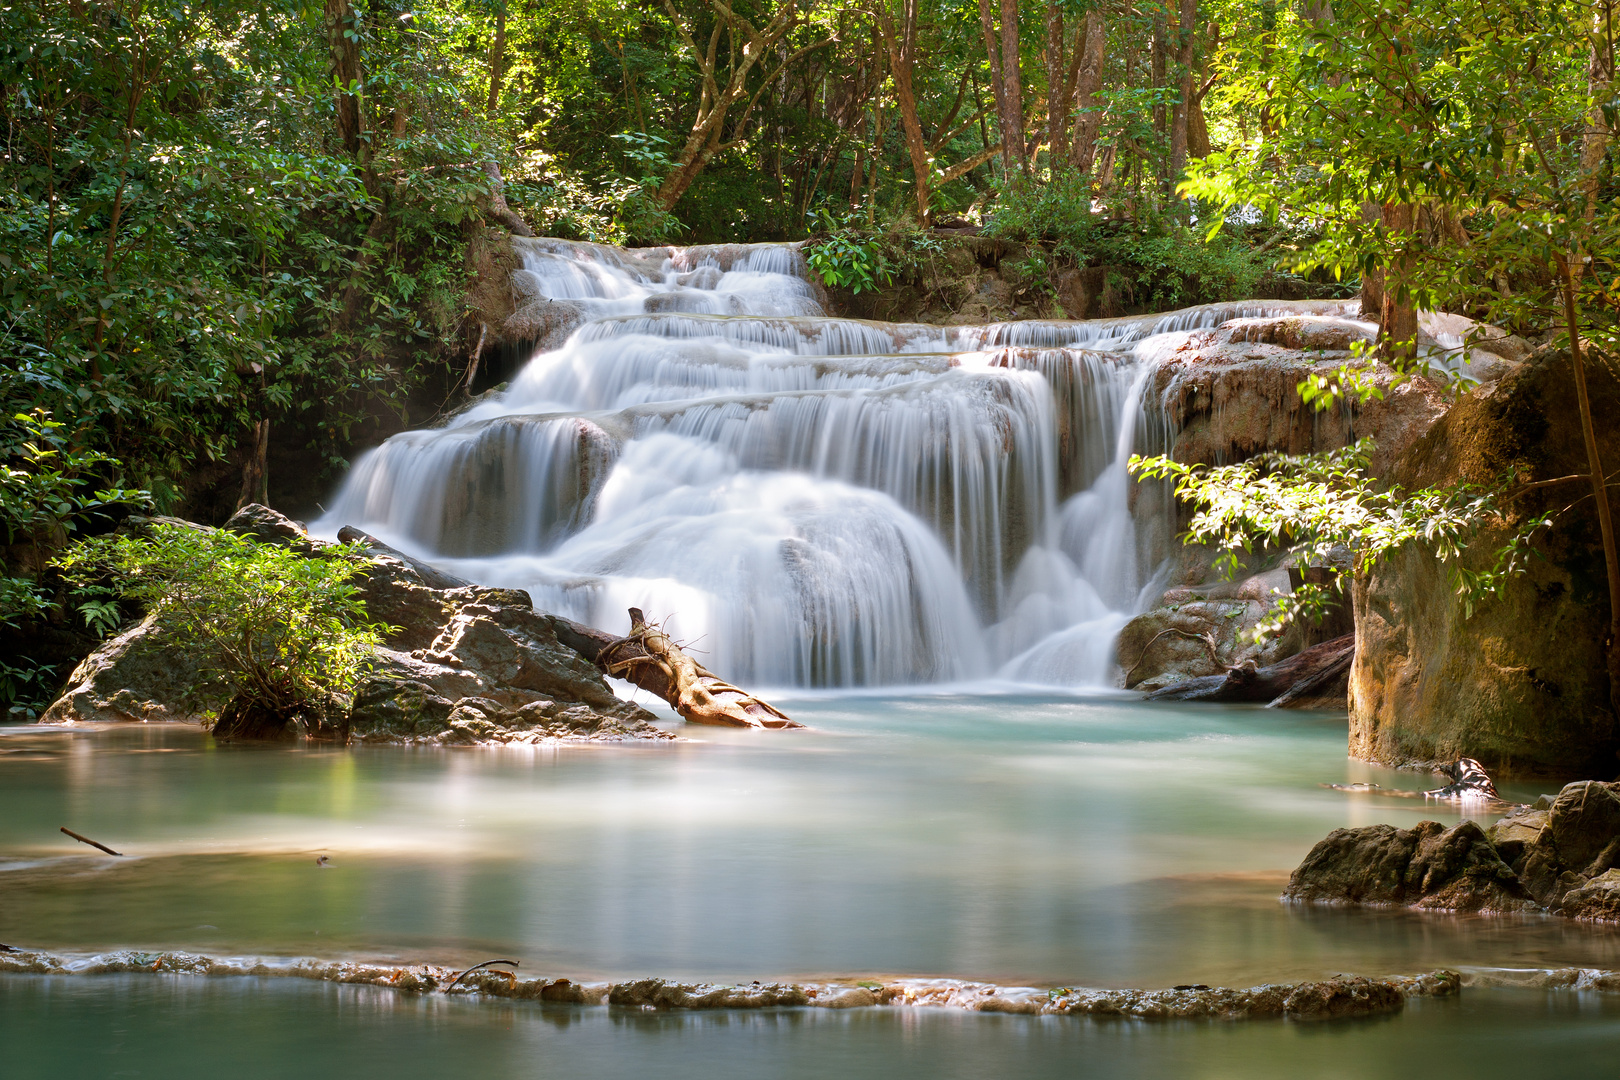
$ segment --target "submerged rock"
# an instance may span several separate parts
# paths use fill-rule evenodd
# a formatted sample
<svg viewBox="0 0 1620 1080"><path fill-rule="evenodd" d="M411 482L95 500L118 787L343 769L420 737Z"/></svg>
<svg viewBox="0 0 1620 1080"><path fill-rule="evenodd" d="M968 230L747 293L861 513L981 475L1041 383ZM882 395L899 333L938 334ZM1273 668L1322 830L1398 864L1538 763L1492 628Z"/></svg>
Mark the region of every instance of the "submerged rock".
<svg viewBox="0 0 1620 1080"><path fill-rule="evenodd" d="M652 724L653 714L615 696L594 664L558 638L562 620L534 610L526 592L475 587L380 544L360 586L370 618L393 627L354 692L347 716L350 736L362 742L406 742L456 745L675 738ZM75 670L66 693L46 712L41 722L64 723L98 720L189 720L223 706L223 695L193 689L208 658L172 646L158 621L150 619L100 647ZM263 506L248 506L226 526L267 541L319 546L294 522Z"/></svg>
<svg viewBox="0 0 1620 1080"><path fill-rule="evenodd" d="M1483 831L1470 820L1448 828L1426 821L1407 831L1387 824L1336 830L1316 845L1291 877L1284 898L1299 901L1361 904L1495 913L1542 911L1571 918L1620 921L1620 784L1585 781L1567 785L1546 809L1521 806Z"/></svg>

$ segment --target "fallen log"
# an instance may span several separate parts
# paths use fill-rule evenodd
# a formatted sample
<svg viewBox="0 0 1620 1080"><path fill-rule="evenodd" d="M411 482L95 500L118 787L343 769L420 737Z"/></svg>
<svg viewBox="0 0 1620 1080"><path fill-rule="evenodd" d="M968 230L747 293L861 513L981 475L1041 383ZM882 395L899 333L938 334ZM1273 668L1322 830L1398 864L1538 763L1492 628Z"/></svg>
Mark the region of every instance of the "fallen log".
<svg viewBox="0 0 1620 1080"><path fill-rule="evenodd" d="M641 609L630 608L631 632L623 638L558 617L555 621L558 640L594 662L604 674L625 679L667 701L688 723L778 729L803 727L772 706L719 678L685 654L657 625L647 623Z"/></svg>
<svg viewBox="0 0 1620 1080"><path fill-rule="evenodd" d="M1265 668L1257 668L1252 661L1221 674L1185 680L1165 687L1145 696L1147 700L1266 702L1269 707L1284 707L1325 687L1349 668L1355 653L1354 634L1348 634L1320 644Z"/></svg>

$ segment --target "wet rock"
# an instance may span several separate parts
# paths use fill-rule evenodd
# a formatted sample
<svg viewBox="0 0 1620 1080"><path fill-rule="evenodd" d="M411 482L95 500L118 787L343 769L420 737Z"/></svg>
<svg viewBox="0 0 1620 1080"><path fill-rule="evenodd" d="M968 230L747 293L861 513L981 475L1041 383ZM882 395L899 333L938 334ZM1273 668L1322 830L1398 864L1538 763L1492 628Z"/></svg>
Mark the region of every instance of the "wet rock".
<svg viewBox="0 0 1620 1080"><path fill-rule="evenodd" d="M795 985L771 984L755 984L751 986L724 986L709 984L682 984L656 979L648 979L613 986L608 993L608 1004L622 1007L658 1009L690 1009L753 1008L808 1005L811 1000L803 988Z"/></svg>
<svg viewBox="0 0 1620 1080"><path fill-rule="evenodd" d="M1611 706L1604 647L1609 623L1607 594L1592 576L1603 560L1598 524L1579 482L1526 490L1513 501L1515 521L1557 511L1556 522L1535 536L1536 556L1506 582L1500 596L1466 609L1454 586L1455 573L1417 544L1402 549L1356 580L1353 591L1359 651L1350 679L1350 750L1354 757L1383 762L1477 758L1495 775L1614 775L1620 728ZM1589 471L1568 357L1549 348L1498 381L1469 392L1397 461L1388 478L1411 490L1469 482L1492 486L1511 471L1522 483L1552 480ZM1464 552L1462 569L1489 570L1508 537L1508 525L1489 523ZM1588 373L1592 412L1598 418L1620 416L1620 379L1597 364ZM1620 459L1620 424L1599 422L1596 431L1602 461Z"/></svg>
<svg viewBox="0 0 1620 1080"><path fill-rule="evenodd" d="M1620 784L1584 781L1567 785L1559 793L1550 809L1548 826L1561 864L1590 878L1616 865L1617 842L1620 838Z"/></svg>
<svg viewBox="0 0 1620 1080"><path fill-rule="evenodd" d="M1125 687L1149 691L1192 678L1215 675L1250 662L1264 667L1299 650L1298 634L1283 634L1262 646L1253 644L1252 633L1271 606L1273 592L1288 594L1287 571L1278 571L1268 577L1260 575L1242 582L1230 597L1207 597L1190 588L1172 589L1161 601L1161 605L1131 620L1123 629L1116 647Z"/></svg>
<svg viewBox="0 0 1620 1080"><path fill-rule="evenodd" d="M1529 807L1521 807L1490 826L1485 833L1501 859L1517 870L1527 848L1535 843L1548 824L1549 816L1547 812Z"/></svg>
<svg viewBox="0 0 1620 1080"><path fill-rule="evenodd" d="M1558 913L1571 918L1620 922L1620 870L1610 869L1563 894Z"/></svg>
<svg viewBox="0 0 1620 1080"><path fill-rule="evenodd" d="M558 739L607 741L674 738L651 724L652 714L615 696L596 666L557 637L566 621L534 611L527 592L474 587L352 531L348 539L376 545L360 587L370 618L391 626L349 702L345 702L349 734L361 742L433 742L453 745ZM98 648L75 672L69 691L46 712L45 721L194 719L224 705L223 695L193 690L207 658L173 649L165 640L160 623L150 620ZM267 508L248 506L231 520L243 533L273 542L305 544L312 553L324 545L305 537L300 526ZM321 730L343 731L343 724L324 723Z"/></svg>
<svg viewBox="0 0 1620 1080"><path fill-rule="evenodd" d="M1194 331L1161 361L1155 387L1177 432L1171 455L1182 462L1236 461L1267 451L1302 453L1332 449L1371 435L1378 445L1372 469L1379 476L1446 413L1447 403L1439 385L1423 378L1390 388L1394 373L1380 367L1372 377L1386 388L1383 397L1349 407L1331 422L1299 399L1297 385L1313 374L1329 374L1351 358L1350 345L1376 333L1374 325L1357 319L1354 303L1294 302L1255 302L1254 307L1267 313L1229 319L1213 329Z"/></svg>
<svg viewBox="0 0 1620 1080"><path fill-rule="evenodd" d="M1386 981L1357 977L1297 985L1283 1001L1283 1013L1292 1019L1304 1021L1330 1020L1397 1012L1403 1009L1406 995L1397 987Z"/></svg>
<svg viewBox="0 0 1620 1080"><path fill-rule="evenodd" d="M222 707L228 695L197 687L199 659L178 652L154 618L150 618L101 645L78 665L69 678L66 691L42 714L39 723L186 721L200 713Z"/></svg>
<svg viewBox="0 0 1620 1080"><path fill-rule="evenodd" d="M1295 900L1390 905L1470 911L1499 912L1543 910L1576 919L1620 920L1620 784L1585 781L1565 785L1556 798L1513 810L1484 832L1468 820L1449 829L1427 821L1408 831L1385 825L1336 830L1316 846L1292 876L1284 896Z"/></svg>
<svg viewBox="0 0 1620 1080"><path fill-rule="evenodd" d="M227 531L250 537L263 543L310 545L310 539L303 525L268 507L254 503L240 508L227 520L223 527Z"/></svg>
<svg viewBox="0 0 1620 1080"><path fill-rule="evenodd" d="M1443 910L1499 912L1529 911L1537 908L1510 867L1502 861L1477 823L1465 821L1448 828L1436 822L1422 822L1409 831L1387 825L1335 830L1317 844L1294 872L1283 895L1286 899L1315 902L1397 905Z"/></svg>

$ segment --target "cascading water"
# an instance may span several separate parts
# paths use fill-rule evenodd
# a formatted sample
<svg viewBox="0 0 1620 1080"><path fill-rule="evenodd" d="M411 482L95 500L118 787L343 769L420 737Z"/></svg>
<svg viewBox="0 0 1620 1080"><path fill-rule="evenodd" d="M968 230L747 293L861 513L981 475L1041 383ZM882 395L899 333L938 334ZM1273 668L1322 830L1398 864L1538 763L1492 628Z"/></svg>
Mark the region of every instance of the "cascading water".
<svg viewBox="0 0 1620 1080"><path fill-rule="evenodd" d="M550 240L515 240L523 262L513 288L532 298L572 304L586 320L561 348L536 354L505 393L463 412L444 428L403 433L360 458L317 533L353 524L472 581L529 590L537 606L622 633L627 606L641 606L728 678L756 686L859 686L1001 677L1051 685L1107 685L1115 636L1148 599L1165 537L1133 516L1126 457L1153 427L1144 399L1160 334L1264 312L1258 305L1218 305L1152 318L944 327L872 323L824 317L794 245L628 250Z"/></svg>

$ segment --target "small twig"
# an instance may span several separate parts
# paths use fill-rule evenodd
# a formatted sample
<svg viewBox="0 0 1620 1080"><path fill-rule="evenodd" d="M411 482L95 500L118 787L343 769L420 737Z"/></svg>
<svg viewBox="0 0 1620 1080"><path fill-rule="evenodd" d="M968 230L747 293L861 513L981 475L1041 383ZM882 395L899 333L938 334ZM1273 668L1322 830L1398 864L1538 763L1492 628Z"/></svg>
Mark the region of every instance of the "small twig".
<svg viewBox="0 0 1620 1080"><path fill-rule="evenodd" d="M123 857L121 853L71 830L64 826L59 829L63 833L80 842L98 849L112 856Z"/></svg>
<svg viewBox="0 0 1620 1080"><path fill-rule="evenodd" d="M1125 673L1125 678L1128 682L1130 677L1143 661L1151 647L1161 638L1168 634L1179 634L1190 639L1203 642L1208 648L1213 662L1219 666L1220 664L1212 632L1200 635L1177 628L1167 628L1154 636L1142 649L1137 660Z"/></svg>
<svg viewBox="0 0 1620 1080"><path fill-rule="evenodd" d="M507 959L492 959L473 966L457 975L455 979L445 987L445 993L453 988L464 978L473 972L495 964L503 964L515 967L519 966L519 961Z"/></svg>

